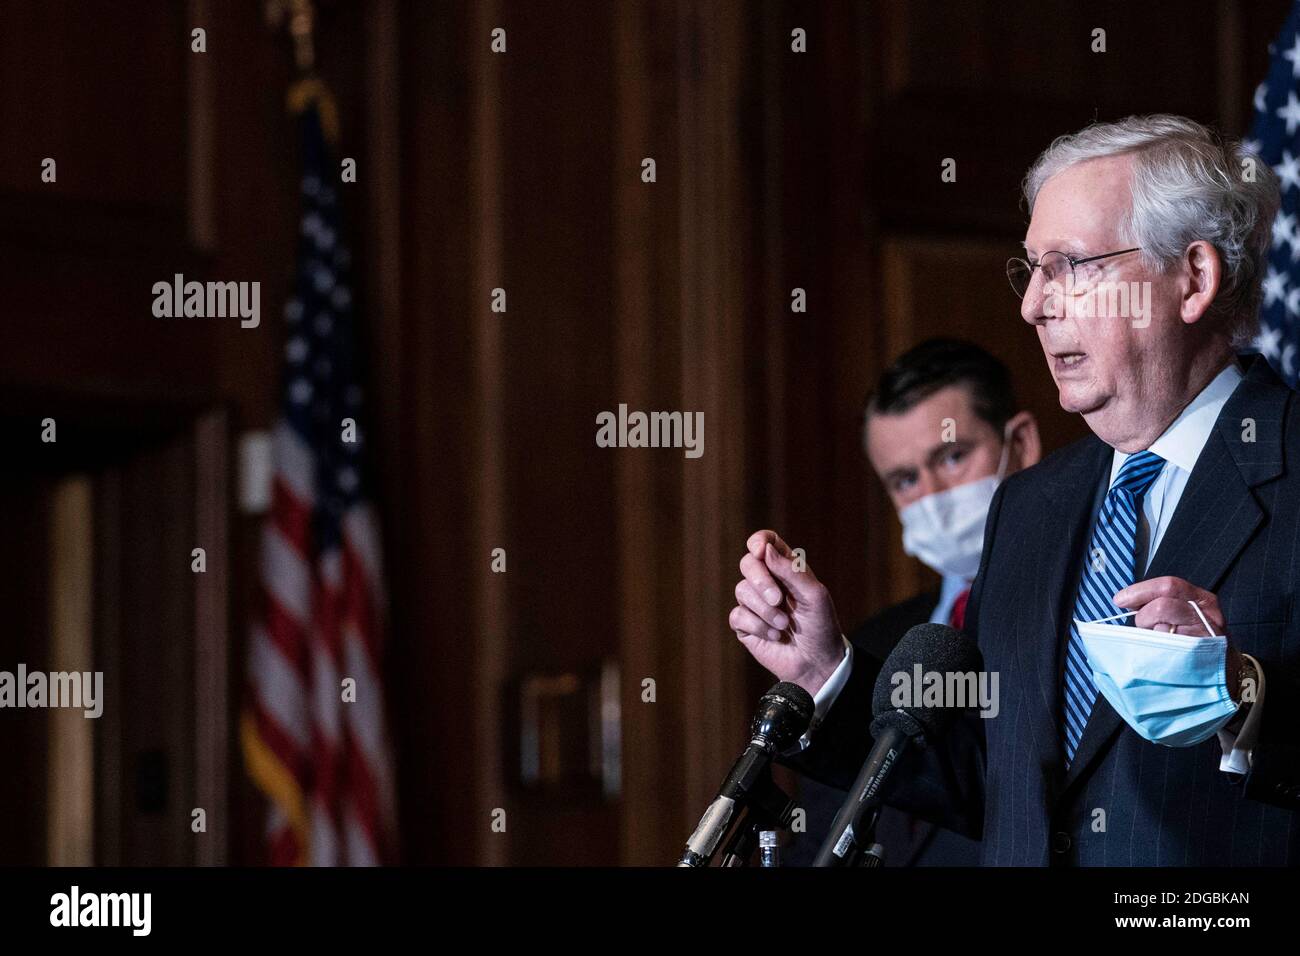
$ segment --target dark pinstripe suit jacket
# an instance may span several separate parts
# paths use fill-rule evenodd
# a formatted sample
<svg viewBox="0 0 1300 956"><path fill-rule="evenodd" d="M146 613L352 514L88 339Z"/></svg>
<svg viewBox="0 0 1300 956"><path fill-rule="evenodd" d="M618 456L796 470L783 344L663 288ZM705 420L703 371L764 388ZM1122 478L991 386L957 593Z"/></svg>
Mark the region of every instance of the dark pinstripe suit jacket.
<svg viewBox="0 0 1300 956"><path fill-rule="evenodd" d="M1300 864L1300 634L1294 598L1300 575L1300 402L1259 358L1226 404L1201 454L1145 577L1174 575L1218 594L1233 644L1260 660L1266 677L1261 728L1249 775L1241 777L1218 770L1221 750L1217 737L1187 749L1151 745L1128 727L1102 697L1098 697L1074 761L1066 773L1061 746L1061 681L1064 640L1098 491L1109 478L1112 449L1093 436L1074 444L1004 482L991 503L981 567L968 607L968 632L979 643L987 670L999 673L1000 711L992 720L964 714L947 737L902 766L886 797L890 802L982 840L984 865L1240 866ZM880 664L863 654L808 750L790 761L803 772L839 787L849 786L869 748L870 696Z"/></svg>

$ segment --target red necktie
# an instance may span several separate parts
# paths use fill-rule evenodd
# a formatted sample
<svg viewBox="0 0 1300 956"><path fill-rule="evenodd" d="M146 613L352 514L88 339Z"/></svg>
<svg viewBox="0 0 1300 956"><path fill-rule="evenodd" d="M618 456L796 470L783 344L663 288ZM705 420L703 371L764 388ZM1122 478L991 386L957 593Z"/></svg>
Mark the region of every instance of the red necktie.
<svg viewBox="0 0 1300 956"><path fill-rule="evenodd" d="M950 617L950 626L956 629L960 630L964 627L965 613L970 592L970 588L966 587L957 597L953 605Z"/></svg>

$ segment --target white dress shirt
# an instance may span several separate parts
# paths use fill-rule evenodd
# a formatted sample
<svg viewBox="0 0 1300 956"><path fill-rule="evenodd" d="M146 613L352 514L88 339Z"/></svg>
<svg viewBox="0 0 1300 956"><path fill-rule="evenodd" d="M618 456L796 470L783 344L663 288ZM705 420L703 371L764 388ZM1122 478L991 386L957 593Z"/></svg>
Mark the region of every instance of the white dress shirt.
<svg viewBox="0 0 1300 956"><path fill-rule="evenodd" d="M1144 558L1135 569L1135 581L1141 581L1169 526L1195 464L1211 434L1222 408L1243 377L1235 362L1223 369L1188 405L1176 419L1147 449L1165 460L1166 464L1144 495L1142 512L1144 521L1140 522L1138 556L1142 556L1141 540L1144 534L1148 540ZM1110 480L1112 486L1129 454L1114 450Z"/></svg>
<svg viewBox="0 0 1300 956"><path fill-rule="evenodd" d="M1235 361L1224 368L1192 401L1147 450L1165 459L1166 465L1144 495L1137 556L1143 559L1135 570L1135 580L1141 581L1169 526L1195 464L1212 432L1221 410L1244 376ZM1257 661L1251 657L1259 675L1256 699L1237 735L1221 728L1218 733L1223 753L1220 770L1245 774L1249 765L1249 749L1257 737L1263 701L1263 672ZM799 742L799 749L807 748L811 735L820 724L847 682L852 667L853 651L851 643L842 635L845 647L844 658L833 674L814 697L815 711L809 730ZM939 603L931 617L931 623L948 623L953 603L968 583L945 575ZM1110 483L1114 482L1129 454L1115 450L1113 456Z"/></svg>

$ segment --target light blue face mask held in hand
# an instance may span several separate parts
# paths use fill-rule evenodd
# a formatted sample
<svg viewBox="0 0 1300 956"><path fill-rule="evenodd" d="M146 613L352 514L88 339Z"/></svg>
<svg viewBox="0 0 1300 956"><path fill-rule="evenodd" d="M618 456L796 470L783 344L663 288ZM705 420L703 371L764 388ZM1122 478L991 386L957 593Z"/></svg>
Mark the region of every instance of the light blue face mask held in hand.
<svg viewBox="0 0 1300 956"><path fill-rule="evenodd" d="M1127 612L1087 623L1075 620L1098 690L1128 725L1149 742L1174 747L1187 747L1204 741L1227 723L1238 709L1226 686L1226 637L1216 635L1196 603L1190 601L1210 637L1187 636L1105 622L1133 616L1137 612Z"/></svg>

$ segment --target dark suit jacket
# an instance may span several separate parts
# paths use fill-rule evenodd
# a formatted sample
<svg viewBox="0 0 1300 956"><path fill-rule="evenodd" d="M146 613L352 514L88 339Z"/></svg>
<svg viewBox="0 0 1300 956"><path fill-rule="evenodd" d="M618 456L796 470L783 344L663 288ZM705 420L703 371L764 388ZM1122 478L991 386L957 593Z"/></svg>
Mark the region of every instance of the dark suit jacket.
<svg viewBox="0 0 1300 956"><path fill-rule="evenodd" d="M1300 402L1261 359L1256 359L1222 411L1192 473L1146 578L1174 575L1217 594L1233 644L1260 660L1265 676L1261 731L1249 773L1242 778L1219 770L1221 747L1216 737L1189 748L1170 748L1145 742L1099 695L1069 773L1064 768L1061 725L1063 649L1099 485L1109 480L1112 449L1091 435L1006 480L991 501L982 560L967 610L967 633L979 643L986 670L999 674L999 715L989 720L965 713L944 739L913 755L884 794L887 800L960 832L983 838L983 865L1300 865L1300 631L1294 597L1300 574ZM807 749L790 763L831 785L849 786L869 748L870 697L879 668L864 657Z"/></svg>

